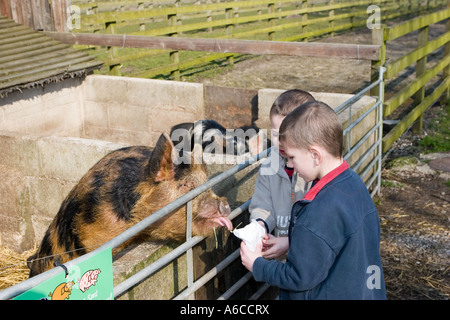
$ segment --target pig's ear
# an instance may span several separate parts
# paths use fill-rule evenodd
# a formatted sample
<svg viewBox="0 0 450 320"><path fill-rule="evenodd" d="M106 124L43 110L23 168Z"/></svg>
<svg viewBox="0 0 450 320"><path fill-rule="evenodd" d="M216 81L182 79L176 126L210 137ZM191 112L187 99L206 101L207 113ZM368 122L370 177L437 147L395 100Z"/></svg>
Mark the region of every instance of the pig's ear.
<svg viewBox="0 0 450 320"><path fill-rule="evenodd" d="M192 151L191 158L191 164L194 168L195 167L198 165L200 165L201 166L203 162L203 149L201 144L197 143L195 143Z"/></svg>
<svg viewBox="0 0 450 320"><path fill-rule="evenodd" d="M174 162L176 162L177 155L176 150L171 140L168 135L163 133L160 137L154 149L150 158L149 165L149 176L156 182L168 180L173 180L175 175L175 167Z"/></svg>
<svg viewBox="0 0 450 320"><path fill-rule="evenodd" d="M262 152L264 148L264 142L266 138L265 134L264 134L263 130L260 130L258 133L249 139L248 144L251 155L256 155Z"/></svg>

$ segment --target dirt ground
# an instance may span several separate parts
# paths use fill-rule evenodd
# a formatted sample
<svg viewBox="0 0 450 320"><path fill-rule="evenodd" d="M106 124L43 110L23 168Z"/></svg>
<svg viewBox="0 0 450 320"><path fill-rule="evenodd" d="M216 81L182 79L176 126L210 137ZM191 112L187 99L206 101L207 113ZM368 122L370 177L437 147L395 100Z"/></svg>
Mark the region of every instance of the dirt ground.
<svg viewBox="0 0 450 320"><path fill-rule="evenodd" d="M434 159L446 157L450 157L450 152L445 153L423 154L418 152L417 142L419 137L407 132L402 138L398 140L385 162L385 167L382 172L383 181L380 195L374 198L379 213L381 226L381 252L388 296L391 299L420 299L449 300L450 294L450 172L435 170L428 164ZM430 124L437 120L436 115L443 107L439 105L435 105L426 112L424 120L424 134L432 134Z"/></svg>
<svg viewBox="0 0 450 320"><path fill-rule="evenodd" d="M382 173L383 182L380 194L374 198L379 212L381 227L381 249L388 299L431 299L448 300L450 296L450 204L450 173L434 170L427 164L431 159L442 157L450 157L450 153L426 155L421 154L417 146L417 141L420 137L407 132L393 147L384 162L385 166ZM350 60L309 58L282 56L262 56L257 58L237 63L232 70L217 75L212 79L195 79L204 83L222 86L257 89L262 88L279 88L283 89L298 88L312 91L346 93L355 93L370 82L370 62ZM417 45L417 34L412 34L388 45L387 55L392 61ZM371 40L370 31L361 30L319 41L332 42L368 44ZM393 94L414 77L415 67L411 66L399 75L405 82L387 81L386 98ZM426 111L424 118L424 134L430 134L432 121L438 121L437 114L443 107L437 103ZM430 39L443 30L443 24L430 29ZM441 56L442 52L438 52L428 60Z"/></svg>

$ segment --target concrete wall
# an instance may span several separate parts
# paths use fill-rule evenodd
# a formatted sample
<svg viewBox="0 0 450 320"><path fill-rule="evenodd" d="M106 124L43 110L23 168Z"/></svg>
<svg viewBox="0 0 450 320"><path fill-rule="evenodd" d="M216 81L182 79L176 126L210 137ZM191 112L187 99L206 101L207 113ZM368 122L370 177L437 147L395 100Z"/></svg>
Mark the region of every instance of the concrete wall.
<svg viewBox="0 0 450 320"><path fill-rule="evenodd" d="M123 146L105 141L88 140L77 138L51 137L45 137L0 131L0 143L1 147L0 158L0 219L1 223L0 234L3 244L19 252L32 248L35 242L39 242L59 209L62 201L71 189L86 172L100 159L112 150Z"/></svg>
<svg viewBox="0 0 450 320"><path fill-rule="evenodd" d="M80 79L71 79L44 87L37 87L23 93L12 94L0 100L0 130L45 136L55 135L59 136L103 140L130 145L154 145L163 131L167 133L171 126L183 122L191 122L204 118L203 88L202 84L107 76L92 75L87 77L82 83Z"/></svg>
<svg viewBox="0 0 450 320"><path fill-rule="evenodd" d="M203 95L203 84L175 82L168 81L106 76L88 76L84 84L83 106L84 120L84 128L81 136L90 139L99 139L134 145L154 145L162 132L169 132L171 126L184 122L191 122L204 118Z"/></svg>
<svg viewBox="0 0 450 320"><path fill-rule="evenodd" d="M83 100L82 93L84 85L80 78L75 78L49 84L44 87L39 86L22 92L16 91L10 94L4 98L0 99L0 130L45 136L53 135L79 137L81 128L83 124L83 116L81 107Z"/></svg>

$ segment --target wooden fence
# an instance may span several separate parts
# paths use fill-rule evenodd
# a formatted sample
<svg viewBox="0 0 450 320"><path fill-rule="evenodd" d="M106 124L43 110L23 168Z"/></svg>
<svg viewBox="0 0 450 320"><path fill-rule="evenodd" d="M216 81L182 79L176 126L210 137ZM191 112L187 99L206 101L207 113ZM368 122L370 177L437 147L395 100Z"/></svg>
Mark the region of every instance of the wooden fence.
<svg viewBox="0 0 450 320"><path fill-rule="evenodd" d="M67 21L69 17L68 9L70 0L54 0L50 1L46 0L0 0L0 14L14 20L16 22L32 28L36 30L40 30L64 32L68 30L67 25Z"/></svg>
<svg viewBox="0 0 450 320"><path fill-rule="evenodd" d="M413 131L417 133L422 131L422 119L424 111L429 107L444 93L444 99L449 99L450 75L450 8L419 17L389 28L384 26L378 30L373 31L379 35L374 38L379 39L381 60L374 63L384 65L386 68L385 80L394 79L396 75L406 68L415 64L416 70L415 79L401 90L397 92L384 103L384 117L391 115L395 110L406 103L409 98L413 98L413 109L405 116L401 118L396 126L387 134L383 138L383 152L386 152L392 145L414 122ZM391 41L408 34L418 30L418 47L414 50L406 54L394 61L386 64L386 45ZM446 25L445 32L434 40L428 41L429 26L447 20ZM443 51L443 57L431 67L427 69L427 56L439 49ZM425 95L425 89L440 72L441 81L433 90L429 95Z"/></svg>
<svg viewBox="0 0 450 320"><path fill-rule="evenodd" d="M372 29L374 45L362 45L311 43L291 43L279 41L260 41L221 39L206 39L136 36L122 35L82 34L67 34L48 33L61 41L74 44L98 45L112 47L155 48L164 48L170 50L196 50L206 52L211 52L216 56L234 53L251 54L286 54L310 56L354 58L371 60L373 69L379 66L385 66L387 70L385 76L387 80L399 80L398 74L407 67L415 64L416 76L414 80L389 98L384 104L384 118L388 117L395 110L401 106L405 107L409 98L413 97L414 101L413 108L407 115L403 117L393 129L383 137L383 152L387 151L392 145L415 121L419 120L415 128L420 130L422 113L441 96L449 99L450 75L450 7L430 14L421 16L397 25L388 28L384 25L379 29ZM418 31L418 48L395 60L386 64L386 47L390 42L414 31ZM446 29L443 34L428 42L428 32L430 25L445 22ZM440 50L443 51L443 57L431 67L427 69L427 56ZM432 92L425 97L425 89L439 73L441 79Z"/></svg>
<svg viewBox="0 0 450 320"><path fill-rule="evenodd" d="M80 28L72 31L79 32L90 32L104 34L121 34L151 36L175 36L225 39L229 38L263 40L292 41L308 41L309 39L365 26L368 17L367 6L374 4L379 5L381 17L384 21L406 15L423 13L441 7L447 0L376 0L345 1L335 0L314 1L310 0L251 0L229 1L213 3L209 0L195 1L148 1L141 0L123 1L100 1L72 0L72 4L79 6L81 10ZM123 75L148 78L170 74L172 79L179 79L182 72L194 66L207 64L213 61L221 61L232 64L236 55L219 53L199 54L193 58L193 54L181 53L177 51L157 50L124 50L119 47L109 47L107 52L97 51L112 74L121 74L121 66L150 57L147 68L142 70L143 64L139 65L139 71L123 72ZM160 58L163 53L166 58Z"/></svg>

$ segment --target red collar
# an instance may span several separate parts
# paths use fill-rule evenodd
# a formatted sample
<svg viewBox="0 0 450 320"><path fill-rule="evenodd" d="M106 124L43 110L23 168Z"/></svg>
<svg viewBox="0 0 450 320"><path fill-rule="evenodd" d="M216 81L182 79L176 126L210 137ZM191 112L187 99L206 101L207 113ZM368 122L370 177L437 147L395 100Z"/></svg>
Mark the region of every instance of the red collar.
<svg viewBox="0 0 450 320"><path fill-rule="evenodd" d="M302 200L305 200L312 201L322 188L340 174L349 168L348 162L344 160L342 164L331 171L327 174L321 179L317 181L311 189L307 192Z"/></svg>

